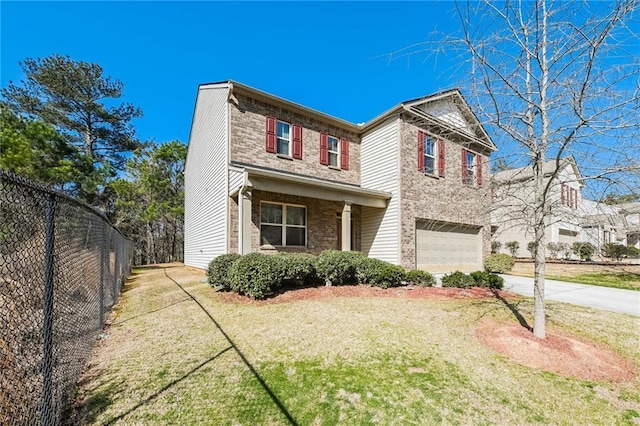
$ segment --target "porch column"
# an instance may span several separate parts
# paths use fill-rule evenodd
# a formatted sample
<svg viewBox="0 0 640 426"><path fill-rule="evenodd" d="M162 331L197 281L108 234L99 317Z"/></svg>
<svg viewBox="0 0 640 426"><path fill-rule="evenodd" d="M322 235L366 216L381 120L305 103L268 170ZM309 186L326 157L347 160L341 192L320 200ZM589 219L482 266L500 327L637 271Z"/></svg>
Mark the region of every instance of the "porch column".
<svg viewBox="0 0 640 426"><path fill-rule="evenodd" d="M238 254L246 254L251 252L251 218L252 206L251 191L239 191L238 196Z"/></svg>
<svg viewBox="0 0 640 426"><path fill-rule="evenodd" d="M351 251L351 202L345 202L342 212L341 222L342 226L342 251Z"/></svg>

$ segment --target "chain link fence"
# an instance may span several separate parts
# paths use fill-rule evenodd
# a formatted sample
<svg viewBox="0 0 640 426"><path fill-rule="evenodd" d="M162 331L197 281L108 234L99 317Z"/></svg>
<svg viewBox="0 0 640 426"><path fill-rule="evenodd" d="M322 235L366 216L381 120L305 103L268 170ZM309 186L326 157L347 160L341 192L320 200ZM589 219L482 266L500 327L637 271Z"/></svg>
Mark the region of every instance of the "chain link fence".
<svg viewBox="0 0 640 426"><path fill-rule="evenodd" d="M97 337L103 328L108 313L117 300L123 284L131 269L133 244L111 225L103 214L89 206L23 178L0 170L0 425L59 425Z"/></svg>

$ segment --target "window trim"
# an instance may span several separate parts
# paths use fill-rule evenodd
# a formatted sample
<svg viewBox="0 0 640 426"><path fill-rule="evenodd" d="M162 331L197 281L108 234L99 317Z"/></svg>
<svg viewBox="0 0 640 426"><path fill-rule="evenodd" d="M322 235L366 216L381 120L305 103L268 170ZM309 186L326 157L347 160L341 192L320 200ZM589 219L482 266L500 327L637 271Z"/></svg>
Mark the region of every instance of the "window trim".
<svg viewBox="0 0 640 426"><path fill-rule="evenodd" d="M292 155L292 150L293 138L292 131L293 127L291 123L276 119L275 138L275 152L277 155L281 155L289 157L293 156ZM281 123L287 125L289 128L289 138L285 139L284 137L280 137L278 132L279 128L277 125ZM284 140L288 141L288 152L284 153L278 152L279 140Z"/></svg>
<svg viewBox="0 0 640 426"><path fill-rule="evenodd" d="M341 144L341 139L337 137L327 134L327 156L328 166L330 167L341 168L341 150L340 152ZM330 147L330 140L333 139L336 141L336 150L332 151L329 147ZM332 154L336 154L337 164L332 166L330 159Z"/></svg>
<svg viewBox="0 0 640 426"><path fill-rule="evenodd" d="M424 153L424 163L423 172L428 175L433 176L439 176L439 167L440 169L439 160L438 143L436 139L425 133L423 137ZM427 169L427 158L433 158L433 171L429 172ZM433 146L433 155L427 155L427 148L428 142L431 142Z"/></svg>
<svg viewBox="0 0 640 426"><path fill-rule="evenodd" d="M308 223L307 206L287 203L264 201L260 201L260 212L259 210L260 218L260 247L271 244L262 244L262 225L271 226L280 226L282 230L281 229L282 245L270 245L274 247L302 247L306 248L308 245ZM266 204L282 206L282 223L270 223L262 221L262 204ZM286 223L286 217L287 207L304 208L304 221L305 225L290 225ZM286 241L286 233L287 227L296 228L304 228L304 245L288 245Z"/></svg>

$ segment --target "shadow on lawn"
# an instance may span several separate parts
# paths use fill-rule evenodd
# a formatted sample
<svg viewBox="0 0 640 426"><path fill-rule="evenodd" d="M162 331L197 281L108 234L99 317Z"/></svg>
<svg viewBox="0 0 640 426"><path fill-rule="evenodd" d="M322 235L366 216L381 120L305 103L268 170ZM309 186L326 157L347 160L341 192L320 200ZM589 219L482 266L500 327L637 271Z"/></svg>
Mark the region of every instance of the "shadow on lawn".
<svg viewBox="0 0 640 426"><path fill-rule="evenodd" d="M246 366L265 391L269 396L273 402L291 425L298 425L295 420L275 394L271 388L267 384L240 350L235 343L223 329L220 324L216 321L206 308L180 284L167 274L166 268L164 274L173 282L190 298L195 302L210 319L231 346L225 350L233 349L241 359ZM157 393L159 393L167 389L163 389ZM144 402L140 404L141 406Z"/></svg>
<svg viewBox="0 0 640 426"><path fill-rule="evenodd" d="M529 325L523 315L519 312L517 304L510 303L508 300L506 300L497 290L493 289L491 290L495 297L505 305L514 315L522 327L523 327L532 332L533 328Z"/></svg>

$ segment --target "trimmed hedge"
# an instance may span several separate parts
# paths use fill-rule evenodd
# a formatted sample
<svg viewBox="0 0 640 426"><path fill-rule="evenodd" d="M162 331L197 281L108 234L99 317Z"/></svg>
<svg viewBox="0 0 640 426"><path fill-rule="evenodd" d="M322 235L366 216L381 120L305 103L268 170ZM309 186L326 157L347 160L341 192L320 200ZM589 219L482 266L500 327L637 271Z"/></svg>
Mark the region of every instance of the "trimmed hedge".
<svg viewBox="0 0 640 426"><path fill-rule="evenodd" d="M351 251L326 250L320 253L316 260L315 265L317 277L322 280L328 285L338 284L353 283L357 282L357 268L362 261L367 258L363 253Z"/></svg>
<svg viewBox="0 0 640 426"><path fill-rule="evenodd" d="M460 271L456 271L449 274L445 274L442 278L442 286L444 287L467 288L472 288L475 284L475 280L471 276L464 273Z"/></svg>
<svg viewBox="0 0 640 426"><path fill-rule="evenodd" d="M508 272L512 269L515 264L514 259L510 256L506 254L492 254L485 258L484 267L487 272L494 273L504 273Z"/></svg>
<svg viewBox="0 0 640 426"><path fill-rule="evenodd" d="M231 290L255 298L263 298L274 293L275 289L281 286L285 276L285 271L283 257L266 255L261 253L251 253L240 257L230 268L228 273Z"/></svg>
<svg viewBox="0 0 640 426"><path fill-rule="evenodd" d="M313 284L316 279L316 271L315 267L316 257L310 254L300 253L294 254L278 254L273 257L279 257L282 263L283 273L284 276L282 285L295 286L307 286Z"/></svg>
<svg viewBox="0 0 640 426"><path fill-rule="evenodd" d="M504 279L498 275L494 274L484 271L476 271L469 274L474 279L476 287L481 287L493 289L502 289L504 285Z"/></svg>
<svg viewBox="0 0 640 426"><path fill-rule="evenodd" d="M232 289L228 278L228 270L241 256L238 254L233 253L231 254L224 254L217 257L209 263L207 271L208 283L217 290L222 291L228 291Z"/></svg>
<svg viewBox="0 0 640 426"><path fill-rule="evenodd" d="M405 271L402 267L374 258L363 258L356 267L356 275L359 283L367 283L374 287L387 288L401 285L405 278Z"/></svg>
<svg viewBox="0 0 640 426"><path fill-rule="evenodd" d="M406 272L406 279L410 284L427 287L431 287L435 285L436 281L433 275L425 271L421 270L414 269Z"/></svg>

